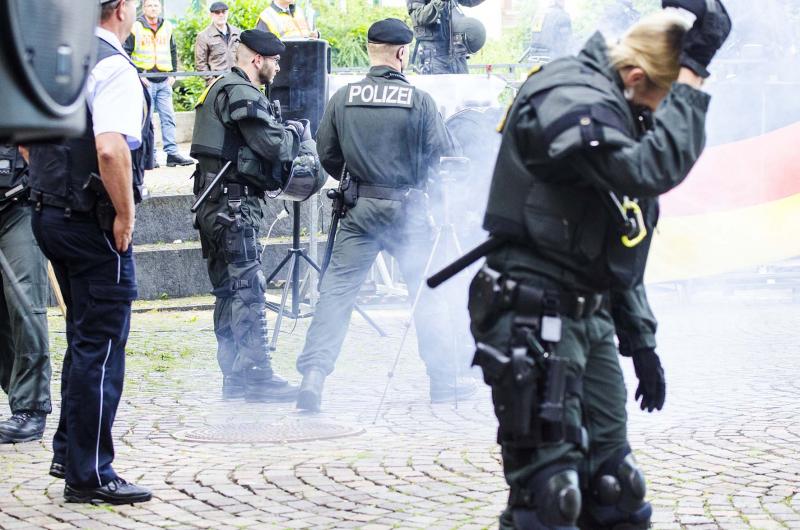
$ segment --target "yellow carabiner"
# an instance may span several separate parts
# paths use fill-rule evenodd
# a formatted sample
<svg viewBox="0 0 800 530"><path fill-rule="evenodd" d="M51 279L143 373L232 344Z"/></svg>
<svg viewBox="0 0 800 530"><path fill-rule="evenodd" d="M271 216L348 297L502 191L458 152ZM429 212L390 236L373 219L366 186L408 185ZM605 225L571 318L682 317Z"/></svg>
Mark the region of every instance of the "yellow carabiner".
<svg viewBox="0 0 800 530"><path fill-rule="evenodd" d="M642 242L648 234L647 230L644 223L643 213L638 203L626 197L622 205L622 207L626 216L632 213L636 220L639 230L638 234L634 237L630 238L626 235L621 236L621 241L624 246L628 248L633 248Z"/></svg>

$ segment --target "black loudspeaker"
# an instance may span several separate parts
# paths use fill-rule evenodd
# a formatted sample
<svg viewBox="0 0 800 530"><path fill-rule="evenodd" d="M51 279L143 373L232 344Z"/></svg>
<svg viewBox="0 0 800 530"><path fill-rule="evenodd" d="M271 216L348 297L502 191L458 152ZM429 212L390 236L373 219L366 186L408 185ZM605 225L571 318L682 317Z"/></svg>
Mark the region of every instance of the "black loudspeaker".
<svg viewBox="0 0 800 530"><path fill-rule="evenodd" d="M286 50L281 56L280 71L273 81L270 94L272 99L280 101L283 120L292 120L309 119L313 135L315 135L323 114L328 97L328 76L331 67L330 48L327 41L316 39L285 40Z"/></svg>
<svg viewBox="0 0 800 530"><path fill-rule="evenodd" d="M56 138L81 134L85 126L84 93L85 84L95 59L96 49L94 33L99 14L98 0L0 0L0 105L0 141L15 143Z"/></svg>

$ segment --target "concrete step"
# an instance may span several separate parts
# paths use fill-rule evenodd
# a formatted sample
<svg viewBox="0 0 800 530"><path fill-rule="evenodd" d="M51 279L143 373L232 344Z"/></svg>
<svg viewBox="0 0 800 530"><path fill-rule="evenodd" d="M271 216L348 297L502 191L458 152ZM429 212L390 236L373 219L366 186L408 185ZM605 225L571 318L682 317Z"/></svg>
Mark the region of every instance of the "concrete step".
<svg viewBox="0 0 800 530"><path fill-rule="evenodd" d="M188 194L154 196L144 201L137 207L134 245L144 245L182 241L199 241L199 235L192 225L192 214L190 210L195 196ZM267 199L266 203L264 235L271 224L285 208L292 212L292 204L287 201ZM316 231L327 230L330 219L331 201L324 196L317 201L320 222ZM287 237L291 235L292 227L291 214L275 223L272 233L272 237ZM305 201L301 206L301 233L310 233L310 209L311 201Z"/></svg>
<svg viewBox="0 0 800 530"><path fill-rule="evenodd" d="M139 299L148 300L184 297L208 294L212 288L208 278L207 267L198 242L185 242L180 244L154 244L134 246ZM286 256L291 245L289 240L285 238L277 239L271 238L269 242L262 240L265 249L262 262L264 274L267 278L275 268ZM320 262L324 253L326 240L322 235L317 249ZM288 278L288 265L276 277L274 282L282 282ZM305 238L301 243L301 248L309 249L309 241ZM307 269L307 265L303 262L300 269L302 277Z"/></svg>

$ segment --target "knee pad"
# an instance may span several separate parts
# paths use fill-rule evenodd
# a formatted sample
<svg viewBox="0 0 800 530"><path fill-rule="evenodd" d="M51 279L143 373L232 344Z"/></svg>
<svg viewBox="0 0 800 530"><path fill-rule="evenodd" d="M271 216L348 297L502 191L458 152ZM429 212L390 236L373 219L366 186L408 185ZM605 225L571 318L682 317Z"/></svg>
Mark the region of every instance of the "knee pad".
<svg viewBox="0 0 800 530"><path fill-rule="evenodd" d="M590 489L587 498L585 514L592 522L592 528L615 530L635 530L649 528L652 511L651 505L645 501L646 485L644 476L628 446L625 446L602 464L590 483Z"/></svg>
<svg viewBox="0 0 800 530"><path fill-rule="evenodd" d="M512 513L515 528L521 530L577 530L576 522L581 511L581 495L577 470L569 466L560 464L547 467L536 474L531 480L519 499L521 506L513 508Z"/></svg>

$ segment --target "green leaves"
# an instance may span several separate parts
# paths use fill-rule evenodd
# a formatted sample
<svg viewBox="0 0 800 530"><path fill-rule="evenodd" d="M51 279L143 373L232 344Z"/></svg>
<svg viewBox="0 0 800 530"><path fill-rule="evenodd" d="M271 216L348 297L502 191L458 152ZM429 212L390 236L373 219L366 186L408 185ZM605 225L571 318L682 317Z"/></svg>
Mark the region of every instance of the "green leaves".
<svg viewBox="0 0 800 530"><path fill-rule="evenodd" d="M345 10L340 10L338 1L330 4L318 0L314 5L319 9L317 24L323 38L331 44L333 66L338 68L345 67L366 67L369 63L366 49L368 28L375 21L389 17L399 18L410 25L410 21L407 11L403 8L394 8L375 6L363 0L347 0Z"/></svg>

